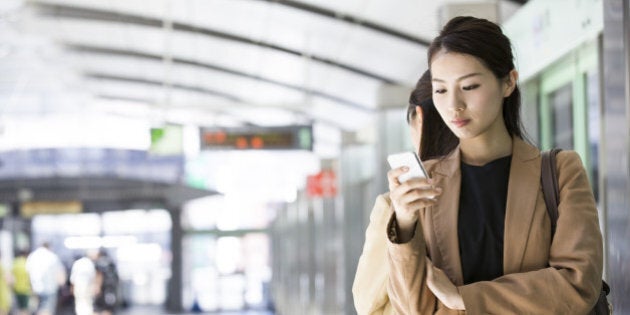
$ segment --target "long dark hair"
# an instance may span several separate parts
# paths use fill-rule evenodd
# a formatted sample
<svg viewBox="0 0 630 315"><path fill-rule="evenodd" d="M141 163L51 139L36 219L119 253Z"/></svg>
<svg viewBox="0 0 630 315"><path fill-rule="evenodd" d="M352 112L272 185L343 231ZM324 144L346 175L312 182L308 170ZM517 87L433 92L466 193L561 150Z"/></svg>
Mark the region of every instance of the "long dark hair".
<svg viewBox="0 0 630 315"><path fill-rule="evenodd" d="M499 80L507 77L511 70L515 69L510 41L503 33L500 27L496 24L487 20L468 16L460 16L452 19L444 26L440 33L433 41L428 50L428 62L430 67L432 59L437 52L444 51L472 55L485 65ZM503 100L503 117L509 135L524 139L526 135L520 117L521 96L517 84L512 93ZM431 137L431 141L454 141L451 139L443 139ZM441 144L450 147L452 142Z"/></svg>
<svg viewBox="0 0 630 315"><path fill-rule="evenodd" d="M419 155L421 160L426 160L440 157L446 155L454 149L460 141L445 123L435 107L432 98L432 90L431 75L428 69L418 81L415 88L411 93L407 113L407 122L409 123L416 118L416 106L422 107L423 119L420 144L419 146L420 150Z"/></svg>

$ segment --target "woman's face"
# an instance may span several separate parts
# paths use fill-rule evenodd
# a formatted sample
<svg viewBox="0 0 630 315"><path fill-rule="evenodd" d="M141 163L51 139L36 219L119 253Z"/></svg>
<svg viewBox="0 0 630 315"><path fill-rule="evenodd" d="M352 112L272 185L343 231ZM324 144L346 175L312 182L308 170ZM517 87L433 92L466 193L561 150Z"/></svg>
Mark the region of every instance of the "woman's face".
<svg viewBox="0 0 630 315"><path fill-rule="evenodd" d="M499 132L507 132L502 114L503 99L511 94L514 85L508 80L500 80L485 66L476 58L471 55L440 51L434 56L431 63L433 94L433 100L438 111L447 125L457 137L461 140L492 136Z"/></svg>

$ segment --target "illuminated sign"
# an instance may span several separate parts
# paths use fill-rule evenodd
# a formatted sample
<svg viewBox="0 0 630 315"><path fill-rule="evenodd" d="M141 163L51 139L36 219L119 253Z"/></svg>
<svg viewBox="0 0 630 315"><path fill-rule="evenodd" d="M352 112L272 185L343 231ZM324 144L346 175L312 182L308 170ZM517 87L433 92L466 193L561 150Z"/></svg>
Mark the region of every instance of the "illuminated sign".
<svg viewBox="0 0 630 315"><path fill-rule="evenodd" d="M334 198L337 194L337 180L336 173L332 170L323 170L317 174L313 175L307 177L307 183L306 187L307 195L312 198L324 197L329 198Z"/></svg>
<svg viewBox="0 0 630 315"><path fill-rule="evenodd" d="M149 150L150 154L155 155L161 155L165 156L172 155L179 155L183 154L183 129L181 126L173 125L166 125L161 127L154 127L150 129L151 143Z"/></svg>
<svg viewBox="0 0 630 315"><path fill-rule="evenodd" d="M200 137L202 149L211 150L312 150L313 144L312 126L288 126L286 127L258 127L236 128L210 129L202 128Z"/></svg>
<svg viewBox="0 0 630 315"><path fill-rule="evenodd" d="M74 214L83 212L83 204L79 201L31 201L29 202L23 202L20 206L20 214L24 217L29 218L35 215L42 214L53 214L72 213Z"/></svg>

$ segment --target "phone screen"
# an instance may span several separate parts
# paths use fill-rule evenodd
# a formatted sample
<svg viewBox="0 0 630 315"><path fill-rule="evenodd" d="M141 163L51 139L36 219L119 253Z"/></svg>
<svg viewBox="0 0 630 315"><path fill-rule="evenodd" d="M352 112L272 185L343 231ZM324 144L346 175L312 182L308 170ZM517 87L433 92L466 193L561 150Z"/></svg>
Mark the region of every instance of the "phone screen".
<svg viewBox="0 0 630 315"><path fill-rule="evenodd" d="M412 152L403 152L389 155L387 159L389 164L392 169L401 167L406 165L409 169L409 171L403 174L398 177L399 182L402 183L412 178L428 178L428 175L422 163L416 153Z"/></svg>

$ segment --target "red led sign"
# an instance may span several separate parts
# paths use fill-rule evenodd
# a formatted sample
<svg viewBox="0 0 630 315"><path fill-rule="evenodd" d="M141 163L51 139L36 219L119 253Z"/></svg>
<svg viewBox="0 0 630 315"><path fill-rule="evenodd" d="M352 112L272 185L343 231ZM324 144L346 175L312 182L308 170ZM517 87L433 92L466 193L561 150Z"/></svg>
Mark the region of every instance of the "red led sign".
<svg viewBox="0 0 630 315"><path fill-rule="evenodd" d="M312 150L313 139L311 126L290 126L286 127L255 127L245 128L201 129L201 148L207 150L308 150Z"/></svg>

